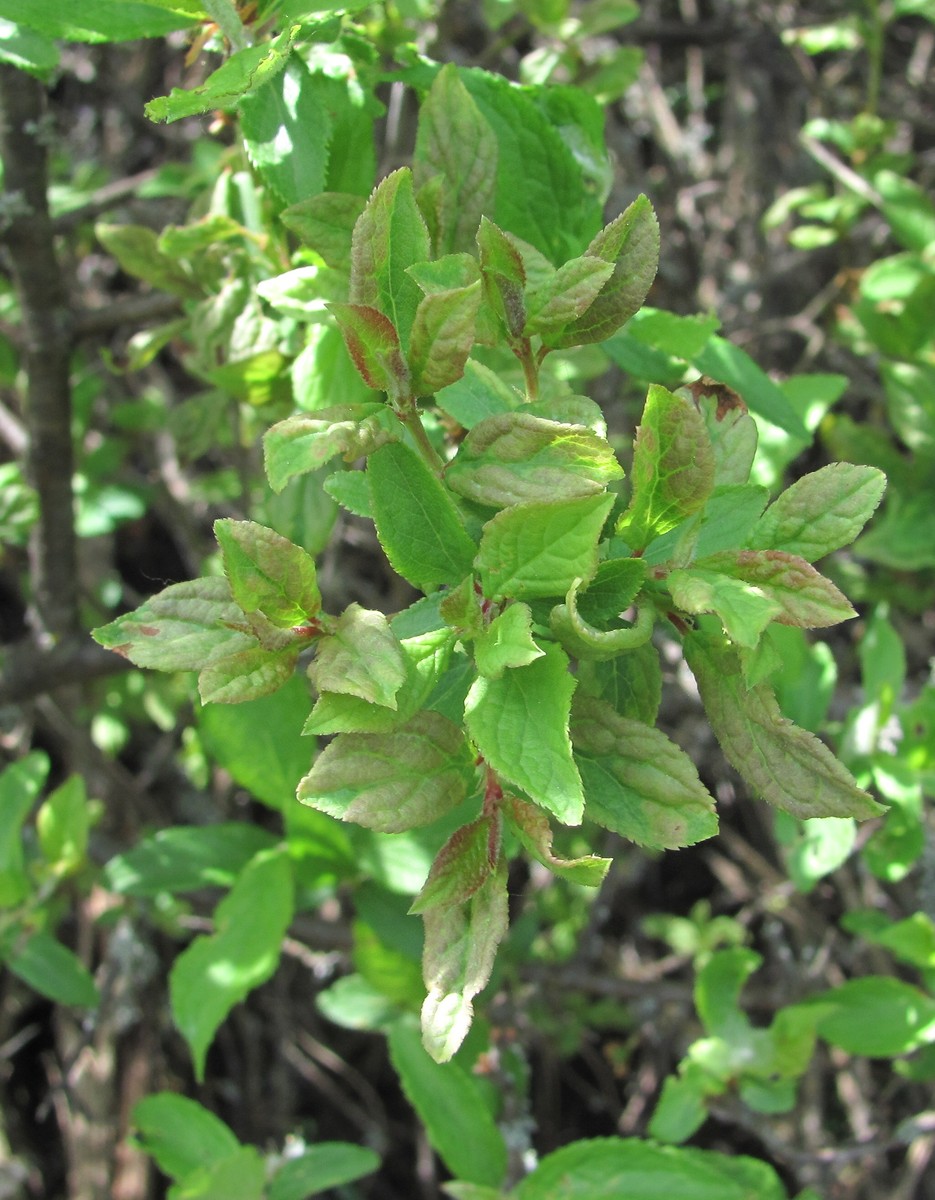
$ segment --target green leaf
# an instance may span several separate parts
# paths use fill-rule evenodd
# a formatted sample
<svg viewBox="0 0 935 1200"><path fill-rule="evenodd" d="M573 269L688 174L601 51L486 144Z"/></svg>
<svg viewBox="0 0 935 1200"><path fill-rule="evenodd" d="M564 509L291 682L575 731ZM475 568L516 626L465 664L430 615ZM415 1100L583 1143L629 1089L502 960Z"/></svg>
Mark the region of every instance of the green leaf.
<svg viewBox="0 0 935 1200"><path fill-rule="evenodd" d="M0 776L0 908L12 908L29 895L31 888L30 878L26 872L23 851L23 826L49 773L49 759L37 750L6 767Z"/></svg>
<svg viewBox="0 0 935 1200"><path fill-rule="evenodd" d="M494 208L486 210L503 228L535 246L555 264L581 253L601 223L602 195L590 177L592 168L607 169L606 152L590 126L603 127L604 113L591 98L570 87L522 88L497 75L478 69L460 69L459 76L494 133L499 151L496 167L496 195Z"/></svg>
<svg viewBox="0 0 935 1200"><path fill-rule="evenodd" d="M370 456L367 469L377 533L390 562L396 571L415 586L424 589L461 580L470 572L476 548L466 531L451 496L417 453L402 443L393 443L382 447Z"/></svg>
<svg viewBox="0 0 935 1200"><path fill-rule="evenodd" d="M752 648L756 647L763 631L771 621L782 613L782 606L778 600L766 594L754 583L729 577L716 571L699 566L669 572L666 582L673 600L682 611L693 614L714 613L719 617L728 636L736 645Z"/></svg>
<svg viewBox="0 0 935 1200"><path fill-rule="evenodd" d="M486 418L514 410L523 403L523 395L503 381L499 375L490 368L470 358L466 364L462 378L441 391L435 398L436 405L465 429L469 430Z"/></svg>
<svg viewBox="0 0 935 1200"><path fill-rule="evenodd" d="M370 1148L341 1142L320 1142L311 1146L298 1156L286 1158L269 1181L266 1200L302 1200L333 1188L339 1188L379 1169L380 1157Z"/></svg>
<svg viewBox="0 0 935 1200"><path fill-rule="evenodd" d="M215 933L197 937L175 961L170 974L170 995L173 1020L191 1049L197 1080L203 1080L206 1052L218 1028L235 1004L272 975L278 964L282 941L293 915L293 871L284 849L263 851L249 863L214 913Z"/></svg>
<svg viewBox="0 0 935 1200"><path fill-rule="evenodd" d="M320 754L309 773L301 781L296 794L302 802L338 818L392 834L430 823L454 808L467 796L473 780L473 766L460 728L439 714L425 710L397 729L385 734L340 733Z"/></svg>
<svg viewBox="0 0 935 1200"><path fill-rule="evenodd" d="M844 463L833 463L799 479L780 495L761 518L750 536L750 546L795 554L811 562L853 541L877 508L886 485L885 475L875 468Z"/></svg>
<svg viewBox="0 0 935 1200"><path fill-rule="evenodd" d="M507 607L476 635L474 642L474 655L479 674L497 680L506 669L524 666L542 656L544 652L534 640L532 634L532 613L528 606L520 602L514 602Z"/></svg>
<svg viewBox="0 0 935 1200"><path fill-rule="evenodd" d="M299 28L295 26L284 30L273 40L235 52L199 86L192 89L173 88L168 96L156 97L145 105L145 113L150 120L172 122L182 118L216 109L231 109L245 97L273 79L284 69L290 57L293 42Z"/></svg>
<svg viewBox="0 0 935 1200"><path fill-rule="evenodd" d="M312 196L288 207L280 215L280 219L286 227L320 255L328 267L344 272L350 273L353 229L365 206L365 202L360 196L344 193L327 192Z"/></svg>
<svg viewBox="0 0 935 1200"><path fill-rule="evenodd" d="M662 674L658 652L651 641L605 662L578 662L579 689L581 693L606 701L619 714L650 726L655 724L661 700Z"/></svg>
<svg viewBox="0 0 935 1200"><path fill-rule="evenodd" d="M565 595L576 579L590 580L597 567L597 544L614 500L612 496L601 494L561 501L518 504L503 510L485 524L476 560L484 595L492 600L501 597L528 598Z"/></svg>
<svg viewBox="0 0 935 1200"><path fill-rule="evenodd" d="M45 931L39 931L4 956L7 968L36 992L59 1004L93 1008L99 1004L98 990L89 971L74 953Z"/></svg>
<svg viewBox="0 0 935 1200"><path fill-rule="evenodd" d="M315 658L309 668L309 675L318 691L354 695L368 703L397 709L396 695L407 677L407 663L399 643L383 613L363 609L353 602L341 615L333 629L318 641Z"/></svg>
<svg viewBox="0 0 935 1200"><path fill-rule="evenodd" d="M99 222L95 227L95 236L126 273L142 280L156 288L187 299L202 299L204 290L187 264L160 248L158 235L148 227L135 225L110 225Z"/></svg>
<svg viewBox="0 0 935 1200"><path fill-rule="evenodd" d="M819 573L801 557L778 550L727 550L696 561L692 570L712 572L748 585L779 606L780 611L776 619L781 623L807 628L827 627L856 616L856 612L837 587Z"/></svg>
<svg viewBox="0 0 935 1200"><path fill-rule="evenodd" d="M313 749L301 733L309 708L309 688L300 676L294 675L274 694L223 709L210 705L198 707L195 714L200 736L212 758L229 773L237 784L266 805L281 811L294 805L296 783L309 769Z"/></svg>
<svg viewBox="0 0 935 1200"><path fill-rule="evenodd" d="M58 66L59 58L59 50L54 41L40 32L19 26L4 18L0 18L0 61L27 72L44 81L48 80Z"/></svg>
<svg viewBox="0 0 935 1200"><path fill-rule="evenodd" d="M693 844L717 833L718 823L713 799L701 782L691 759L659 730L615 713L607 703L579 696L573 709L571 731L577 765L583 784L588 817L639 844L656 849L675 848Z"/></svg>
<svg viewBox="0 0 935 1200"><path fill-rule="evenodd" d="M79 9L63 10L59 0L0 0L0 17L38 31L46 37L88 43L120 42L152 37L162 37L173 31L187 28L197 23L197 15L185 12L181 3L173 9L165 5L155 5L125 0L84 0Z"/></svg>
<svg viewBox="0 0 935 1200"><path fill-rule="evenodd" d="M499 508L514 504L593 495L603 492L605 484L622 477L623 473L608 442L583 426L550 421L519 410L514 412L487 417L473 426L446 470L445 480L456 493L481 504Z"/></svg>
<svg viewBox="0 0 935 1200"><path fill-rule="evenodd" d="M475 340L475 324L481 301L481 285L478 279L464 287L429 293L422 298L416 311L410 338L408 360L412 375L412 393L417 396L431 395L458 380L463 373L466 360Z"/></svg>
<svg viewBox="0 0 935 1200"><path fill-rule="evenodd" d="M890 976L869 976L852 980L809 998L807 1005L829 1006L830 1011L817 1022L818 1035L826 1041L852 1054L876 1058L891 1058L935 1041L935 1000L914 986Z"/></svg>
<svg viewBox="0 0 935 1200"><path fill-rule="evenodd" d="M197 670L217 659L255 646L255 638L244 630L244 614L231 596L230 587L226 579L210 577L172 585L148 600L137 609L92 632L92 636L103 646L127 658L136 665L168 671Z"/></svg>
<svg viewBox="0 0 935 1200"><path fill-rule="evenodd" d="M423 1046L437 1063L447 1062L455 1054L469 1031L473 1015L473 998L486 986L492 971L497 949L508 929L507 866L502 861L466 903L433 908L424 913L425 939L423 958L423 977L428 992L421 1013ZM477 1182L493 1182L488 1174L479 1175L476 1169L467 1178Z"/></svg>
<svg viewBox="0 0 935 1200"><path fill-rule="evenodd" d="M428 260L431 256L428 230L414 200L411 171L404 167L388 175L376 187L355 226L353 235L350 298L353 305L376 308L392 323L404 348L408 347L410 332L422 294L417 284L407 272L408 267Z"/></svg>
<svg viewBox="0 0 935 1200"><path fill-rule="evenodd" d="M165 829L142 839L127 851L110 859L103 870L107 887L118 894L143 897L156 896L163 892L178 893L212 887L230 887L250 861L261 851L273 849L278 839L258 827L241 822L225 822L206 826L182 826Z"/></svg>
<svg viewBox="0 0 935 1200"><path fill-rule="evenodd" d="M603 880L613 860L590 855L569 860L558 858L552 853L552 830L547 817L539 808L515 797L506 798L505 813L515 834L530 855L556 875L583 886L598 887Z"/></svg>
<svg viewBox="0 0 935 1200"><path fill-rule="evenodd" d="M614 266L613 273L583 314L557 334L546 333L543 338L544 344L554 349L604 341L619 329L639 308L646 296L656 274L659 254L659 227L650 202L641 194L625 211L593 238L586 251L586 257L599 259Z"/></svg>
<svg viewBox="0 0 935 1200"><path fill-rule="evenodd" d="M91 816L85 784L81 776L73 775L51 793L36 813L36 826L41 850L48 863L53 867L58 875L68 875L80 868L85 862L91 821Z"/></svg>
<svg viewBox="0 0 935 1200"><path fill-rule="evenodd" d="M715 315L681 315L644 305L628 322L626 332L639 342L656 349L666 355L689 359L701 352L710 338L720 328L720 322Z"/></svg>
<svg viewBox="0 0 935 1200"><path fill-rule="evenodd" d="M691 402L658 385L649 388L634 447L634 458L631 474L632 496L629 506L617 523L617 531L634 550L642 550L656 537L676 527L687 517L702 509L714 487L715 467L714 453L702 417Z"/></svg>
<svg viewBox="0 0 935 1200"><path fill-rule="evenodd" d="M214 523L214 532L221 549L224 571L230 585L233 598L245 614L260 612L277 627L287 628L303 624L317 615L321 607L321 598L317 583L315 562L307 552L272 530L253 522L222 519Z"/></svg>
<svg viewBox="0 0 935 1200"><path fill-rule="evenodd" d="M415 184L420 188L439 175L444 181L439 191L436 219L438 231L436 249L438 255L472 249L482 215L493 210L497 174L498 146L495 134L460 79L457 67L450 63L440 70L420 107L414 158Z"/></svg>
<svg viewBox="0 0 935 1200"><path fill-rule="evenodd" d="M740 994L746 982L762 963L761 955L745 947L733 947L717 951L702 967L697 975L694 992L696 1009L705 1029L710 1035L730 1041L747 1032L751 1025L739 1006Z"/></svg>
<svg viewBox="0 0 935 1200"><path fill-rule="evenodd" d="M390 439L391 435L385 423L385 405L378 403L319 410L313 417L301 415L288 418L272 426L263 437L265 468L272 489L278 493L295 477L318 469L340 453L348 463L370 452Z"/></svg>
<svg viewBox="0 0 935 1200"><path fill-rule="evenodd" d="M693 1149L656 1146L642 1139L605 1138L578 1141L544 1157L536 1168L515 1187L509 1200L602 1200L660 1200L667 1197L691 1200L786 1200L787 1194L774 1170L767 1163L746 1157Z"/></svg>
<svg viewBox="0 0 935 1200"><path fill-rule="evenodd" d="M729 762L762 798L799 818L831 816L865 819L884 811L856 783L848 771L819 740L783 717L774 694L765 682L746 689L739 657L720 639L696 631L685 639L685 657L696 679L708 719Z"/></svg>
<svg viewBox="0 0 935 1200"><path fill-rule="evenodd" d="M544 644L542 656L527 665L507 670L499 679L478 678L471 687L465 705L465 719L470 736L484 759L505 781L521 789L532 800L554 814L563 824L580 824L584 806L581 782L572 758L568 727L571 698L576 682L568 671L568 658L558 646Z"/></svg>
<svg viewBox="0 0 935 1200"><path fill-rule="evenodd" d="M213 1200L222 1196L227 1200L264 1200L265 1195L266 1163L254 1146L240 1146L229 1157L198 1169L184 1180L181 1196L186 1200ZM179 1196L179 1189L172 1189L172 1200Z"/></svg>
<svg viewBox="0 0 935 1200"><path fill-rule="evenodd" d="M747 353L715 334L708 340L701 353L694 355L691 361L695 367L711 378L727 385L741 396L745 404L756 413L793 436L810 441L809 434L802 421L780 388L761 370Z"/></svg>
<svg viewBox="0 0 935 1200"><path fill-rule="evenodd" d="M526 296L527 322L523 333L554 337L559 335L571 324L580 320L595 301L614 272L614 264L596 256L586 255L568 261L541 282L528 288Z"/></svg>
<svg viewBox="0 0 935 1200"><path fill-rule="evenodd" d="M329 80L324 76L314 76L296 56L291 56L284 69L262 87L247 94L239 104L240 125L247 154L263 180L286 204L293 205L323 191L325 186L332 121L326 102Z"/></svg>
<svg viewBox="0 0 935 1200"><path fill-rule="evenodd" d="M499 850L499 829L491 817L484 816L456 830L436 856L426 881L410 908L410 913L423 913L431 909L464 903L479 890L496 868Z"/></svg>
<svg viewBox="0 0 935 1200"><path fill-rule="evenodd" d="M238 1150L239 1144L234 1134L226 1124L199 1103L182 1095L161 1091L145 1097L136 1103L132 1111L132 1119L137 1137L147 1154L153 1158L160 1170L174 1180L181 1181L194 1174L199 1168L223 1161Z"/></svg>
<svg viewBox="0 0 935 1200"><path fill-rule="evenodd" d="M405 1023L397 1022L390 1030L388 1039L391 1060L407 1097L421 1120L431 1143L453 1175L468 1182L495 1187L502 1183L507 1170L507 1152L503 1139L484 1100L478 1081L457 1063L442 1067L431 1059L423 1047L415 1030Z"/></svg>
<svg viewBox="0 0 935 1200"><path fill-rule="evenodd" d="M767 488L752 484L728 484L716 486L703 509L701 524L695 536L693 554L697 559L723 550L740 548L747 545L768 500ZM761 548L761 544L756 542L756 548Z"/></svg>

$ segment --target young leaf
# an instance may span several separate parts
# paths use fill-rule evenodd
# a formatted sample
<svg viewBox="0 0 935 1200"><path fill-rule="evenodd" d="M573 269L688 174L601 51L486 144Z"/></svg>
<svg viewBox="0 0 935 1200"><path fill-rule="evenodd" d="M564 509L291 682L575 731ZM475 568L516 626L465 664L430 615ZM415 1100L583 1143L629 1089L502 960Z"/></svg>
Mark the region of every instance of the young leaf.
<svg viewBox="0 0 935 1200"><path fill-rule="evenodd" d="M800 438L808 445L812 439L798 414L779 386L770 379L746 352L718 335L714 335L706 343L702 351L692 357L692 364L707 377L720 381L741 396L748 407L792 436Z"/></svg>
<svg viewBox="0 0 935 1200"><path fill-rule="evenodd" d="M507 866L502 859L498 866L466 903L433 908L424 913L425 939L423 958L423 977L428 992L421 1013L424 1047L437 1063L447 1062L460 1046L470 1027L473 1013L472 1000L489 981L497 949L508 929Z"/></svg>
<svg viewBox="0 0 935 1200"><path fill-rule="evenodd" d="M411 905L409 913L425 913L431 909L465 903L480 889L496 867L499 854L499 826L491 817L484 816L459 828L442 848L434 860L425 884Z"/></svg>
<svg viewBox="0 0 935 1200"><path fill-rule="evenodd" d="M528 606L521 602L514 602L504 609L489 625L478 632L474 640L474 655L479 674L497 680L506 669L524 666L542 656L544 652L534 640L532 634L532 613Z"/></svg>
<svg viewBox="0 0 935 1200"><path fill-rule="evenodd" d="M779 550L728 550L696 561L692 570L708 572L741 582L779 606L777 620L781 623L807 628L827 627L856 616L854 609L839 590L802 558Z"/></svg>
<svg viewBox="0 0 935 1200"><path fill-rule="evenodd" d="M414 156L415 180L420 188L433 177L441 176L444 182L439 191L437 255L472 249L478 226L484 213L493 211L497 172L498 148L496 136L459 77L457 67L450 63L439 71L420 109Z"/></svg>
<svg viewBox="0 0 935 1200"><path fill-rule="evenodd" d="M485 216L481 221L477 237L484 290L488 303L503 323L509 339L521 338L526 322L526 311L524 297L526 275L521 254L506 233Z"/></svg>
<svg viewBox="0 0 935 1200"><path fill-rule="evenodd" d="M272 975L278 964L282 941L293 915L293 884L291 862L283 849L261 852L244 870L233 887L214 912L215 933L197 937L175 961L170 976L170 994L173 1019L190 1047L198 1080L203 1080L206 1050L231 1008Z"/></svg>
<svg viewBox="0 0 935 1200"><path fill-rule="evenodd" d="M507 797L505 813L515 834L530 855L556 875L585 886L599 887L613 860L590 855L570 860L555 857L552 851L552 831L547 817L539 808L515 797Z"/></svg>
<svg viewBox="0 0 935 1200"><path fill-rule="evenodd" d="M301 647L297 644L277 649L269 649L255 643L244 648L222 655L215 656L200 672L198 680L199 694L203 703L238 703L267 696L282 686L292 677Z"/></svg>
<svg viewBox="0 0 935 1200"><path fill-rule="evenodd" d="M473 427L459 447L458 453L446 469L446 480L454 492L480 504L501 508L513 504L594 495L603 491L606 484L622 477L623 473L608 442L585 427L547 420L522 410L485 418Z"/></svg>
<svg viewBox="0 0 935 1200"><path fill-rule="evenodd" d="M408 267L428 260L431 256L428 230L414 200L411 171L404 168L391 173L378 184L356 224L353 232L350 298L352 305L377 309L393 325L403 349L408 347L410 331L421 296L420 288L407 272Z"/></svg>
<svg viewBox="0 0 935 1200"><path fill-rule="evenodd" d="M461 1180L494 1187L502 1182L507 1170L507 1150L477 1079L456 1063L443 1067L427 1055L416 1030L406 1023L398 1021L389 1029L388 1040L391 1060L407 1097L421 1120L431 1143L451 1173Z"/></svg>
<svg viewBox="0 0 935 1200"><path fill-rule="evenodd" d="M465 705L465 719L469 733L483 759L506 781L523 790L529 798L554 814L563 824L580 824L584 802L579 775L573 761L568 733L568 720L575 681L568 671L568 658L558 646L545 644L542 656L527 665L508 670L498 679L478 678L470 688Z"/></svg>
<svg viewBox="0 0 935 1200"><path fill-rule="evenodd" d="M714 486L715 464L714 453L702 418L692 403L654 384L649 390L635 443L631 476L632 496L628 509L618 521L617 530L633 549L642 550L656 537L676 527L687 517L703 508Z"/></svg>
<svg viewBox="0 0 935 1200"><path fill-rule="evenodd" d="M439 714L425 710L397 729L385 734L346 733L338 735L320 754L309 773L300 782L297 792L300 801L338 818L384 832L396 833L433 822L465 800L473 781L473 767L461 729Z"/></svg>
<svg viewBox="0 0 935 1200"><path fill-rule="evenodd" d="M886 485L884 474L873 467L842 463L832 463L796 481L767 509L750 536L749 545L794 554L812 562L853 541L878 506Z"/></svg>
<svg viewBox="0 0 935 1200"><path fill-rule="evenodd" d="M696 679L708 719L729 762L764 799L799 818L830 816L864 819L882 813L883 809L859 788L849 772L817 738L783 718L772 690L765 682L748 689L745 685L739 656L721 639L695 631L685 639L685 657Z"/></svg>
<svg viewBox="0 0 935 1200"><path fill-rule="evenodd" d="M389 560L396 571L415 586L424 589L463 579L470 571L476 547L466 531L451 496L419 456L401 442L382 447L370 456L367 469L377 533Z"/></svg>
<svg viewBox="0 0 935 1200"><path fill-rule="evenodd" d="M574 705L571 729L576 761L583 783L588 817L639 844L655 849L676 848L693 844L716 834L718 825L714 801L698 777L697 771L688 756L659 730L615 713L607 703L580 697Z"/></svg>
<svg viewBox="0 0 935 1200"><path fill-rule="evenodd" d="M363 609L353 602L339 618L333 631L319 640L315 658L309 668L309 676L319 692L342 693L358 697L366 702L396 710L396 696L407 675L407 663L399 643L382 613Z"/></svg>
<svg viewBox="0 0 935 1200"><path fill-rule="evenodd" d="M670 572L666 581L672 598L680 610L690 614L715 613L719 617L727 634L736 645L751 648L756 647L763 631L771 621L782 613L782 605L751 582L729 577L716 571L697 566Z"/></svg>
<svg viewBox="0 0 935 1200"><path fill-rule="evenodd" d="M321 607L321 598L317 583L315 562L307 552L272 530L253 522L222 519L214 523L214 532L222 551L224 569L234 599L245 613L260 612L276 626L286 628L301 624L317 615Z"/></svg>
<svg viewBox="0 0 935 1200"><path fill-rule="evenodd" d="M613 264L597 257L587 255L570 260L555 271L541 286L528 288L526 296L527 321L524 333L528 335L556 336L586 313L614 272Z"/></svg>
<svg viewBox="0 0 935 1200"><path fill-rule="evenodd" d="M393 437L385 423L386 405L376 403L355 405L318 411L314 417L300 415L288 418L272 426L263 437L265 468L271 486L277 494L295 477L316 470L340 454L349 462L372 451Z"/></svg>
<svg viewBox="0 0 935 1200"><path fill-rule="evenodd" d="M613 272L593 301L582 315L555 334L545 333L543 343L553 349L563 348L603 341L619 329L641 306L655 277L659 253L659 228L651 203L642 194L618 217L593 238L586 252L586 257L599 259L614 266Z"/></svg>
<svg viewBox="0 0 935 1200"><path fill-rule="evenodd" d="M359 373L368 387L385 392L393 399L409 397L410 392L409 372L401 352L399 337L391 320L375 307L362 304L353 304L332 302L327 306L337 320L350 355Z"/></svg>
<svg viewBox="0 0 935 1200"><path fill-rule="evenodd" d="M408 359L412 375L412 394L416 396L430 395L457 381L463 373L466 360L475 340L475 324L481 301L481 286L478 280L466 286L427 294L422 298L416 311L409 344Z"/></svg>
<svg viewBox="0 0 935 1200"><path fill-rule="evenodd" d="M715 459L715 482L717 486L747 483L757 448L758 436L756 425L741 397L726 385L703 376L685 389L702 415L713 448Z"/></svg>
<svg viewBox="0 0 935 1200"><path fill-rule="evenodd" d="M244 631L244 614L232 597L227 579L211 577L174 584L145 602L139 608L92 632L92 636L103 646L127 658L138 666L170 671L196 670L220 658L255 647L255 639Z"/></svg>
<svg viewBox="0 0 935 1200"><path fill-rule="evenodd" d="M591 579L597 567L597 545L606 519L613 505L613 496L600 494L562 501L517 504L502 511L485 524L476 562L484 595L492 600L501 597L528 598L565 595L576 579Z"/></svg>
<svg viewBox="0 0 935 1200"><path fill-rule="evenodd" d="M372 704L355 695L327 692L321 694L305 724L303 733L325 735L347 732L388 732L403 725L424 706L448 666L456 638L453 631L443 628L402 640L400 646L406 660L406 678L396 695L396 709Z"/></svg>

